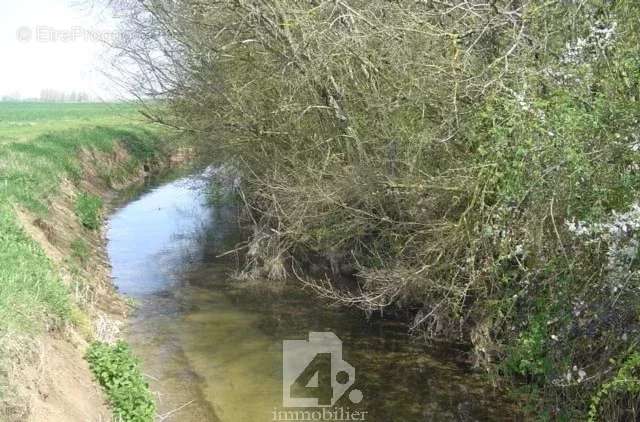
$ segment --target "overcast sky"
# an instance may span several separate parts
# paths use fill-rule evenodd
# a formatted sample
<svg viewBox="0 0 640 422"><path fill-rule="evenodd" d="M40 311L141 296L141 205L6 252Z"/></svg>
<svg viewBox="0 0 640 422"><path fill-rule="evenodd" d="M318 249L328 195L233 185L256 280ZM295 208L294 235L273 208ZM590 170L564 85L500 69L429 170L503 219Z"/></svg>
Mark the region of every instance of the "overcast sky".
<svg viewBox="0 0 640 422"><path fill-rule="evenodd" d="M0 96L18 93L23 97L38 97L42 89L53 89L61 91L83 91L93 96L110 99L119 95L106 78L101 75L100 70L105 68L104 53L107 49L98 39L106 37L113 37L116 24L105 9L96 7L90 8L85 2L78 0L24 0L16 1L0 0Z"/></svg>

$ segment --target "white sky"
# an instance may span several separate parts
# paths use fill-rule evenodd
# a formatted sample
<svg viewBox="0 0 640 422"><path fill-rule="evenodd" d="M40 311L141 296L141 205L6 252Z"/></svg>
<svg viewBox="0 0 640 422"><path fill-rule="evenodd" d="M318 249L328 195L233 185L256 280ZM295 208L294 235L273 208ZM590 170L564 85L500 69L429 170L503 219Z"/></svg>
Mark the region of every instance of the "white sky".
<svg viewBox="0 0 640 422"><path fill-rule="evenodd" d="M41 89L53 89L66 92L82 91L94 96L111 99L119 96L114 87L98 70L105 68L103 57L106 47L96 39L96 33L100 36L113 36L116 23L112 20L108 11L99 7L90 8L85 2L78 0L0 0L0 96L18 93L23 97L39 97Z"/></svg>

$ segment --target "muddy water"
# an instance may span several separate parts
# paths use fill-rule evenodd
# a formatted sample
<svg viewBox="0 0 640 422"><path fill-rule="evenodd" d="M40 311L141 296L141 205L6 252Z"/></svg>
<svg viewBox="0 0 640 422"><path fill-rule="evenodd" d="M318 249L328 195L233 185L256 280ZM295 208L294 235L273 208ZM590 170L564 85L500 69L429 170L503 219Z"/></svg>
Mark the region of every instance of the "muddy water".
<svg viewBox="0 0 640 422"><path fill-rule="evenodd" d="M356 369L354 389L361 390L363 399L355 405L346 393L332 408L350 412L361 411L359 418L376 422L405 421L431 421L516 420L513 407L480 376L472 372L454 347L429 347L407 335L405 327L400 323L379 318L365 319L361 313L326 307L293 284L278 283L267 287L261 283L248 285L232 280L228 275L237 267L232 256L216 258L240 241L235 209L229 205L213 204L207 195L207 183L198 175L165 182L151 182L130 198L109 220L108 249L115 281L120 291L135 300L138 308L129 321L126 335L135 351L143 360L143 370L158 398L159 414L173 421L264 422L283 419L282 369L283 339L308 339L309 332L334 332L343 342L343 359ZM307 386L317 386L312 378Z"/></svg>

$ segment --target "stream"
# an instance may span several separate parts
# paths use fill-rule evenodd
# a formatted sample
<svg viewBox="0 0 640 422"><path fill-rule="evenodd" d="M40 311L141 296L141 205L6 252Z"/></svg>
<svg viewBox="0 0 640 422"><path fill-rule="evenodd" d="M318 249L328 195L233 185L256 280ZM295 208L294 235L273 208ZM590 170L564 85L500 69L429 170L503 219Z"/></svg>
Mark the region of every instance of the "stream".
<svg viewBox="0 0 640 422"><path fill-rule="evenodd" d="M126 324L125 337L142 361L142 369L156 395L160 420L192 422L268 422L303 415L292 411L306 410L315 420L364 420L376 422L410 421L516 421L514 404L492 386L482 374L472 371L461 350L453 345L430 345L409 335L403 323L375 315L368 319L359 311L328 306L292 282L240 282L231 277L238 266L234 253L217 257L234 248L242 239L235 206L209 199L209 181L200 171L193 175L154 179L126 195L108 222L108 251L114 282L121 293L135 301L136 307ZM318 352L308 379L296 383L290 394L326 404L341 386L354 385L333 406L320 408L283 407L283 340L298 340L296 347L307 347L311 332L334 333L342 342L342 359L355 368L355 377L336 376L327 369L337 355ZM303 350L287 347L289 357ZM323 409L322 419L315 418Z"/></svg>

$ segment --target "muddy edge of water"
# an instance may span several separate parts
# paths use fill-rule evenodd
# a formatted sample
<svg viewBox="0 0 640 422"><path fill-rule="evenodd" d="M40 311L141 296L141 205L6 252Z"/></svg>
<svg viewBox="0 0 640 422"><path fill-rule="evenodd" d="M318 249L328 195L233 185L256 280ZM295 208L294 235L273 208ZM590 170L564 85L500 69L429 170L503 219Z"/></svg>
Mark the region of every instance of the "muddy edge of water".
<svg viewBox="0 0 640 422"><path fill-rule="evenodd" d="M496 390L479 374L472 372L456 347L444 345L430 347L408 335L404 323L377 317L366 319L360 312L326 306L293 283L263 281L243 284L229 277L238 267L233 256L217 257L232 248L243 238L237 222L237 211L232 204L211 200L209 180L216 172L209 169L191 175L157 179L130 193L108 223L108 249L114 280L120 291L136 300L137 309L128 322L126 337L143 361L143 369L158 397L160 415L174 411L167 420L186 421L260 422L278 420L283 407L283 340L309 340L309 332L333 332L342 342L342 359L355 368L355 383L331 408L362 412L368 421L522 420L513 404ZM318 373L293 390L298 395L311 394L327 401L331 399L331 372L327 353L311 363ZM295 343L301 348L310 343Z"/></svg>

